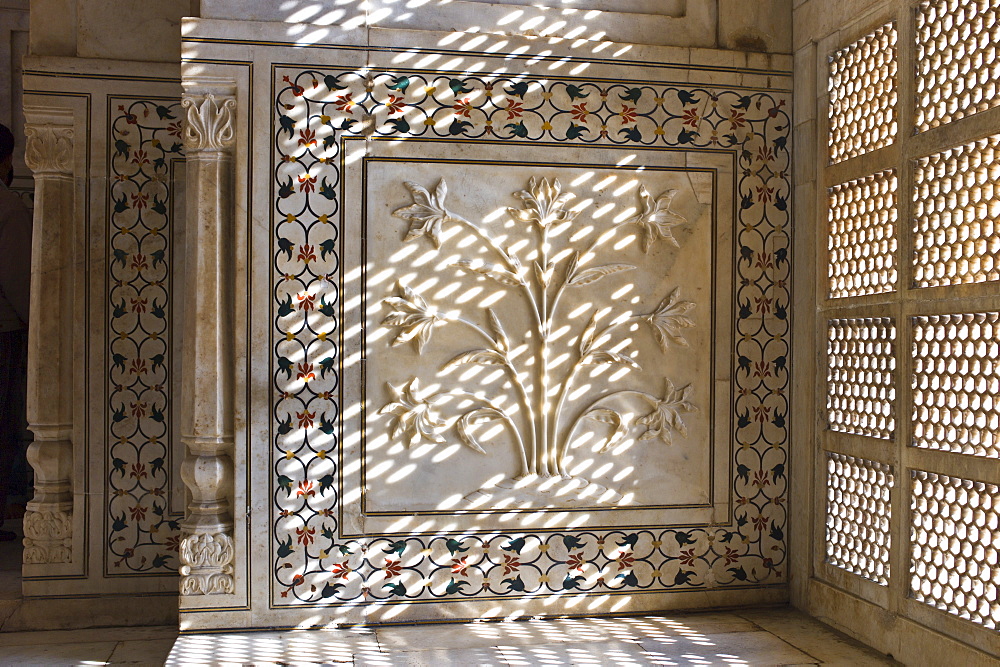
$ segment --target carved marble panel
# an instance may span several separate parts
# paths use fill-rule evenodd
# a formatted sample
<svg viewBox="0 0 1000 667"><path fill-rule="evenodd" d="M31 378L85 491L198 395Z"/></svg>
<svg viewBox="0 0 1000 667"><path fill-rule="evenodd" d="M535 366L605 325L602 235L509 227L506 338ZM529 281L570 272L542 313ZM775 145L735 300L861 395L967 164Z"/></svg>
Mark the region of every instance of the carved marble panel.
<svg viewBox="0 0 1000 667"><path fill-rule="evenodd" d="M422 602L517 601L539 595L581 595L641 606L640 597L671 592L766 586L784 581L788 224L788 118L782 94L670 84L615 84L568 79L276 67L274 73L271 251L271 396L272 607L333 608L344 619ZM433 606L410 617L446 617L446 607Z"/></svg>
<svg viewBox="0 0 1000 667"><path fill-rule="evenodd" d="M725 304L730 284L716 296L713 170L685 170L651 151L641 151L631 169L582 162L605 157L599 149L563 149L560 162L545 162L545 150L515 150L482 162L458 157L469 148L450 143L442 146L402 146L368 158L362 235L367 238L364 272L365 383L355 401L367 407L356 484L361 503L348 514L359 529L400 531L422 521L413 515L439 515L451 523L457 514L474 512L477 519L460 525L500 527L513 508L535 514L600 511L601 523L665 525L667 512L651 510L707 508L698 514L711 521L714 449L714 296ZM632 516L613 518L615 509L626 509ZM354 461L353 447L344 458L348 469Z"/></svg>

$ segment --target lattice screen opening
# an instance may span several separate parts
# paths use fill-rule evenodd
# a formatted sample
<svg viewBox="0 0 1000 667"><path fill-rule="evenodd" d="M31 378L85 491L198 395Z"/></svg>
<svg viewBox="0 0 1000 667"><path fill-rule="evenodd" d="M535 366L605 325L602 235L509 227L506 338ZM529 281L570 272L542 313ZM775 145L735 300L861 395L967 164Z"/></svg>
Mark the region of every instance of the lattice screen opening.
<svg viewBox="0 0 1000 667"><path fill-rule="evenodd" d="M887 292L895 289L897 277L895 254L897 249L896 225L897 221L897 177L893 169L831 187L829 191L829 297L839 298Z"/></svg>
<svg viewBox="0 0 1000 667"><path fill-rule="evenodd" d="M828 324L828 356L827 401L828 423L831 430L891 440L894 434L895 367L894 344L896 337L896 323L890 318L846 319L831 320Z"/></svg>
<svg viewBox="0 0 1000 667"><path fill-rule="evenodd" d="M1000 134L916 160L914 167L914 285L920 287L984 282L1000 280Z"/></svg>
<svg viewBox="0 0 1000 667"><path fill-rule="evenodd" d="M891 510L890 495L894 480L890 467L885 464L835 453L827 453L826 551L827 562L884 586L888 584L889 575L890 531Z"/></svg>
<svg viewBox="0 0 1000 667"><path fill-rule="evenodd" d="M1000 566L997 561L1000 550L1000 489L993 484L920 471L912 471L911 524L911 594L915 599L962 618L992 629L1000 627L1000 603L998 597L1000 586Z"/></svg>
<svg viewBox="0 0 1000 667"><path fill-rule="evenodd" d="M919 447L994 458L1000 457L1000 404L1000 312L918 317L913 319L913 444Z"/></svg>
<svg viewBox="0 0 1000 667"><path fill-rule="evenodd" d="M999 105L1000 62L997 46L1000 41L1000 11L995 0L939 0L920 4L916 18L916 64L917 70L915 99L917 128L921 132Z"/></svg>
<svg viewBox="0 0 1000 667"><path fill-rule="evenodd" d="M891 144L895 138L897 127L895 112L897 97L897 62L896 49L897 33L895 25L890 23L835 53L830 61L829 95L830 134L829 138L830 158L833 163L865 154Z"/></svg>

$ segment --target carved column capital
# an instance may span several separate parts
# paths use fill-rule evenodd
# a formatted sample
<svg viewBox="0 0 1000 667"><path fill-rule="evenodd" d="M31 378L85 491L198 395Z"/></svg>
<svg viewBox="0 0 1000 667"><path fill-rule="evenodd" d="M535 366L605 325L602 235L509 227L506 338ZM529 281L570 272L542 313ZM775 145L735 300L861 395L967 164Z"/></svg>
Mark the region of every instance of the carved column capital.
<svg viewBox="0 0 1000 667"><path fill-rule="evenodd" d="M202 95L185 95L182 99L182 106L185 110L184 140L185 150L189 153L201 151L221 151L230 149L234 139L234 118L236 103L234 97L226 95L220 96L210 93Z"/></svg>
<svg viewBox="0 0 1000 667"><path fill-rule="evenodd" d="M71 126L47 124L33 125L29 124L25 128L26 143L25 148L25 164L38 176L49 174L58 175L67 175L73 173L73 147L74 131Z"/></svg>

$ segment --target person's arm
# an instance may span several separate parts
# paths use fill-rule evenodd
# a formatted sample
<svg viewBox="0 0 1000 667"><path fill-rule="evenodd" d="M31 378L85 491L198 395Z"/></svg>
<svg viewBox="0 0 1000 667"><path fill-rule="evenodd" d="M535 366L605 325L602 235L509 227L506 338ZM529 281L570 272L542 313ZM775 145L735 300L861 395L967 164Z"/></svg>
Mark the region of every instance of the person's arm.
<svg viewBox="0 0 1000 667"><path fill-rule="evenodd" d="M27 324L29 315L32 223L31 214L24 205L9 207L8 213L10 217L0 236L0 289L5 297L12 305L19 318Z"/></svg>

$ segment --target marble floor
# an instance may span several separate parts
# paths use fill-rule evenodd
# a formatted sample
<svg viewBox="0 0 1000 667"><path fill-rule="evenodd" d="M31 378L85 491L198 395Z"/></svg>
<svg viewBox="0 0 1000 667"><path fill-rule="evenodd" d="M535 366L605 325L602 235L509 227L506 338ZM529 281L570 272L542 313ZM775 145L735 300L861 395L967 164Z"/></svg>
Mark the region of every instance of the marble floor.
<svg viewBox="0 0 1000 667"><path fill-rule="evenodd" d="M536 620L513 622L391 626L323 631L258 632L179 636L176 627L114 628L56 631L4 632L4 622L20 599L20 549L16 543L1 543L0 548L0 665L101 665L112 664L185 665L210 664L237 665L337 664L397 666L500 665L515 667L570 665L610 665L625 667L643 665L893 665L891 661L817 621L787 607L704 613L651 615L632 617Z"/></svg>
<svg viewBox="0 0 1000 667"><path fill-rule="evenodd" d="M789 607L726 612L490 623L359 628L330 631L262 632L179 636L175 628L113 628L67 631L0 633L0 665L53 664L103 665L108 664L192 665L199 664L317 664L465 666L481 665L538 666L573 665L800 665L813 664L870 665L895 663Z"/></svg>

